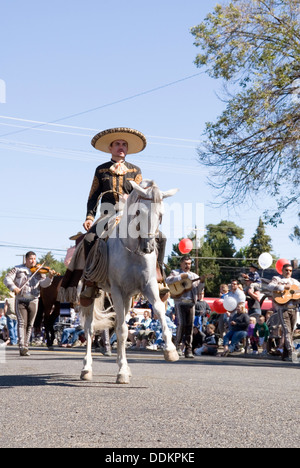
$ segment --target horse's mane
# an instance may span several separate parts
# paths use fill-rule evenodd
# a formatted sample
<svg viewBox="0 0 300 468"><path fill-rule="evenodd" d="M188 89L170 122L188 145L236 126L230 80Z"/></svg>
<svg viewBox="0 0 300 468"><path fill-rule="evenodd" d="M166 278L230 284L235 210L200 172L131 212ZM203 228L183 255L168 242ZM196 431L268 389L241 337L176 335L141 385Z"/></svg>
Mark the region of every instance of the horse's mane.
<svg viewBox="0 0 300 468"><path fill-rule="evenodd" d="M159 188L153 180L148 179L144 179L140 184L141 188L147 189L152 188L152 201L155 203L160 203L162 198L161 195ZM130 200L127 200L131 203L136 203L139 197L139 194L133 190L130 195Z"/></svg>

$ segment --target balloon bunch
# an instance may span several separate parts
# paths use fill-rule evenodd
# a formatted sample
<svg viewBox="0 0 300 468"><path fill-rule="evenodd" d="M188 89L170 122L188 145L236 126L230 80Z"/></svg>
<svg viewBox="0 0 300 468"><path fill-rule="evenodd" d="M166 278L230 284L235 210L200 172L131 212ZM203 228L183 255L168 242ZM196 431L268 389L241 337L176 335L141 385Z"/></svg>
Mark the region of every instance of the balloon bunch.
<svg viewBox="0 0 300 468"><path fill-rule="evenodd" d="M228 312L232 312L236 309L237 305L237 301L234 297L230 296L225 296L225 298L223 299L216 299L213 304L213 311L217 313L218 314L224 314Z"/></svg>
<svg viewBox="0 0 300 468"><path fill-rule="evenodd" d="M273 257L268 253L262 253L259 258L258 261L260 266L263 270L268 268L272 265L273 261ZM279 274L283 274L282 273L283 266L290 263L289 260L282 258L277 261L275 266L276 270Z"/></svg>

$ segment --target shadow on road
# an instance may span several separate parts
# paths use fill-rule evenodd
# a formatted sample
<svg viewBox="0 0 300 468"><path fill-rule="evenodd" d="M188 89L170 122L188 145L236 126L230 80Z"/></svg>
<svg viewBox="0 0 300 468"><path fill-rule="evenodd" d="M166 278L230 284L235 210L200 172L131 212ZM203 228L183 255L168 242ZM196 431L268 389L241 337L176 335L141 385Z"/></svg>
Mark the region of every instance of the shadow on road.
<svg viewBox="0 0 300 468"><path fill-rule="evenodd" d="M95 375L93 381L89 382L83 382L76 376L69 376L61 374L37 374L33 375L4 375L0 376L0 390L21 387L41 387L45 386L64 387L78 387L82 388L86 387L108 388L121 389L126 387L115 383L115 375L106 376L104 375L99 376ZM125 388L134 389L149 388L148 387L134 386L130 385ZM112 381L108 381L108 376Z"/></svg>

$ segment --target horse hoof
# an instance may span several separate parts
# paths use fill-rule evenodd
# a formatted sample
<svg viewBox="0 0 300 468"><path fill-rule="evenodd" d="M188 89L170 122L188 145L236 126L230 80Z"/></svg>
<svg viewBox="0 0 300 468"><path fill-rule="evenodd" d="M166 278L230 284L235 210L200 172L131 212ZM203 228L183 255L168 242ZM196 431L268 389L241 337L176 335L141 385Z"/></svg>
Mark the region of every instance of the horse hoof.
<svg viewBox="0 0 300 468"><path fill-rule="evenodd" d="M118 374L116 382L118 384L128 384L130 383L130 379L128 375L122 374Z"/></svg>
<svg viewBox="0 0 300 468"><path fill-rule="evenodd" d="M82 371L80 377L81 380L86 381L91 381L92 379L92 371Z"/></svg>
<svg viewBox="0 0 300 468"><path fill-rule="evenodd" d="M171 362L175 362L179 360L179 356L177 351L176 349L172 351L169 351L165 350L164 353L164 357L166 361Z"/></svg>

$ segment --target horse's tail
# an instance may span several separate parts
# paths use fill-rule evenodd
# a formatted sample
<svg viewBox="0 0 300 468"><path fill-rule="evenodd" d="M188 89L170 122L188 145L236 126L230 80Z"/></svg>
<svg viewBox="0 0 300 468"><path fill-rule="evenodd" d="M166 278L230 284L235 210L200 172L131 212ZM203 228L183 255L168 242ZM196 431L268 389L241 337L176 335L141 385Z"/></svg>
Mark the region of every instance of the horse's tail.
<svg viewBox="0 0 300 468"><path fill-rule="evenodd" d="M115 319L116 315L114 311L112 311L112 307L109 307L105 310L102 309L101 305L101 301L97 301L97 298L94 303L93 318L93 329L94 333L103 331L107 329L110 329L115 327Z"/></svg>
<svg viewBox="0 0 300 468"><path fill-rule="evenodd" d="M105 331L103 330L114 328L115 324L115 318L116 314L110 310L113 308L109 307L108 309L104 310L104 300L101 294L101 296L95 300L92 306L86 307L81 307L81 323L83 327L85 327L85 323L88 317L93 316L93 332L95 333Z"/></svg>

